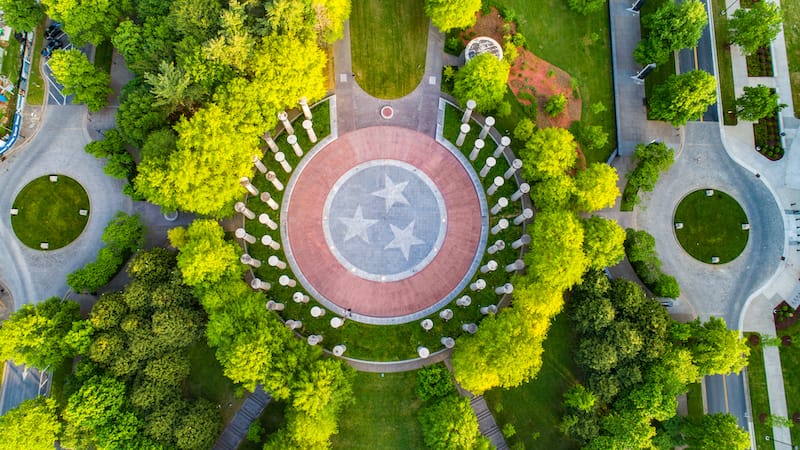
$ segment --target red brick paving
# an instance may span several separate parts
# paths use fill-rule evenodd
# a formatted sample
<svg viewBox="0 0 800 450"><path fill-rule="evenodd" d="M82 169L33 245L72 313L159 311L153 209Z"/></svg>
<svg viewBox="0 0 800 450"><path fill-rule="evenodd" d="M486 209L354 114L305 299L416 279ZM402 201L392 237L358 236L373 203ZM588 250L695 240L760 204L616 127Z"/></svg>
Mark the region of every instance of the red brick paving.
<svg viewBox="0 0 800 450"><path fill-rule="evenodd" d="M467 274L479 245L481 230L480 201L468 172L456 157L430 137L408 129L384 126L357 130L343 135L313 156L295 182L286 211L286 226L288 238L296 264L309 283L328 300L345 309L349 308L356 314L384 318L408 315L432 306L451 292ZM327 246L322 227L322 211L327 196L333 184L353 166L375 159L392 159L406 162L419 168L434 182L444 198L448 220L446 237L438 254L422 271L408 278L393 282L369 281L351 274L336 259Z"/></svg>

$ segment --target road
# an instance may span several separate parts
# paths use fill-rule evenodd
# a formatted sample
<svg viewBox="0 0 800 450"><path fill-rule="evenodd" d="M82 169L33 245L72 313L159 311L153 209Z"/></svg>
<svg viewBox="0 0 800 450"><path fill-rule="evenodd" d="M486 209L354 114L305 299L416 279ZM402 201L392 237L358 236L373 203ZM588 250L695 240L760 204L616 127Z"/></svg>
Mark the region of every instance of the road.
<svg viewBox="0 0 800 450"><path fill-rule="evenodd" d="M705 382L707 406L709 414L720 413L729 413L735 416L740 426L747 430L748 428L746 401L744 387L744 376L741 372L740 374L732 374L724 376L718 375L706 378Z"/></svg>
<svg viewBox="0 0 800 450"><path fill-rule="evenodd" d="M678 59L679 73L685 73L694 70L703 70L713 75L716 73L712 50L713 43L710 33L710 27L708 24L703 30L699 41L697 47L689 49L683 49L679 52ZM707 111L701 116L701 121L719 122L719 117L717 104L715 103L709 107ZM706 8L708 14L711 15L711 10L708 4L708 0L700 0Z"/></svg>

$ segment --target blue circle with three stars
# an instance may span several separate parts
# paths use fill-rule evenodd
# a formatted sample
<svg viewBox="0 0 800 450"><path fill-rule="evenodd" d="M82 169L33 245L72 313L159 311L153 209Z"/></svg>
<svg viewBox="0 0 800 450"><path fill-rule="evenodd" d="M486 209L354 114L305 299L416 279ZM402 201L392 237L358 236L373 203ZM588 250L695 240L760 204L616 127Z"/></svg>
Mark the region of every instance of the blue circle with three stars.
<svg viewBox="0 0 800 450"><path fill-rule="evenodd" d="M368 280L384 282L398 281L414 275L430 263L440 249L446 233L447 225L446 210L443 197L431 179L416 167L398 160L372 160L353 167L339 178L327 196L323 211L323 226L326 242L335 258L353 274Z"/></svg>

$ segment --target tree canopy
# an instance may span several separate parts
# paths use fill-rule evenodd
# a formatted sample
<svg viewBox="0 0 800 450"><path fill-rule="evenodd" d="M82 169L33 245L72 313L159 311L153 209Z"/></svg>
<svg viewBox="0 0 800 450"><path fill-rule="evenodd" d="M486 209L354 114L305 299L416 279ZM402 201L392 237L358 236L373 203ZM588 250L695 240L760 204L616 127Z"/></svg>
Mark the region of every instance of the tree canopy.
<svg viewBox="0 0 800 450"><path fill-rule="evenodd" d="M679 4L671 1L665 2L657 11L642 17L643 37L634 51L634 58L642 65L653 63L660 65L667 62L671 53L676 50L695 47L700 38L703 29L708 23L705 5L698 0L689 0Z"/></svg>
<svg viewBox="0 0 800 450"><path fill-rule="evenodd" d="M48 366L56 366L75 353L65 340L72 330L72 323L80 318L78 304L72 301L64 300L58 297L52 297L44 301L36 304L25 304L11 315L9 319L0 324L0 359L13 361L18 364L24 364L44 369Z"/></svg>
<svg viewBox="0 0 800 450"><path fill-rule="evenodd" d="M49 65L55 77L64 87L63 92L68 95L74 94L77 101L86 104L90 111L97 112L108 104L108 97L112 91L109 85L110 81L109 74L95 67L82 52L76 49L54 51L49 61Z"/></svg>
<svg viewBox="0 0 800 450"><path fill-rule="evenodd" d="M697 118L708 109L708 107L716 102L716 79L707 72L700 70L695 70L678 75L671 75L665 83L656 87L649 101L650 113L654 119L669 122L676 127L684 125L688 121Z"/></svg>
<svg viewBox="0 0 800 450"><path fill-rule="evenodd" d="M2 18L4 23L15 30L22 31L32 31L44 20L45 15L43 6L35 0L0 0L0 9L3 13Z"/></svg>
<svg viewBox="0 0 800 450"><path fill-rule="evenodd" d="M8 411L0 417L0 449L7 450L27 449L32 450L53 450L55 441L59 438L62 426L58 418L56 401L52 398L38 397L23 402L15 408Z"/></svg>
<svg viewBox="0 0 800 450"><path fill-rule="evenodd" d="M234 277L240 273L238 252L238 248L235 244L224 240L224 230L213 220L196 220L185 229L180 227L170 230L168 235L172 245L180 251L177 260L177 264L182 274L184 282L190 286L199 286L210 285L222 279Z"/></svg>
<svg viewBox="0 0 800 450"><path fill-rule="evenodd" d="M93 44L98 45L111 37L118 22L125 11L123 11L124 3L104 0L46 0L42 3L46 6L47 14L54 19L63 23L64 29L70 36L71 41L76 44L81 45L87 41Z"/></svg>
<svg viewBox="0 0 800 450"><path fill-rule="evenodd" d="M507 81L511 65L489 53L483 53L474 57L456 73L454 85L453 94L461 104L465 104L470 98L477 103L476 110L482 113L486 113L494 111L500 107L507 89Z"/></svg>
<svg viewBox="0 0 800 450"><path fill-rule="evenodd" d="M572 134L566 129L554 127L537 129L526 143L524 148L519 155L524 163L522 171L526 179L534 180L566 174L571 169L575 166L577 155L577 145Z"/></svg>
<svg viewBox="0 0 800 450"><path fill-rule="evenodd" d="M760 84L754 87L746 86L743 89L743 95L736 99L736 107L737 117L745 120L754 122L766 117L770 117L788 105L780 103L780 96L772 89L764 85Z"/></svg>
<svg viewBox="0 0 800 450"><path fill-rule="evenodd" d="M759 48L768 46L776 37L780 30L782 20L782 16L779 6L775 3L764 1L755 2L748 8L737 9L728 21L729 38L730 43L740 46L746 55L750 55L756 52Z"/></svg>
<svg viewBox="0 0 800 450"><path fill-rule="evenodd" d="M425 5L425 12L431 19L434 25L438 27L440 31L445 32L455 28L466 28L475 24L476 20L476 15L482 4L481 0L426 0Z"/></svg>

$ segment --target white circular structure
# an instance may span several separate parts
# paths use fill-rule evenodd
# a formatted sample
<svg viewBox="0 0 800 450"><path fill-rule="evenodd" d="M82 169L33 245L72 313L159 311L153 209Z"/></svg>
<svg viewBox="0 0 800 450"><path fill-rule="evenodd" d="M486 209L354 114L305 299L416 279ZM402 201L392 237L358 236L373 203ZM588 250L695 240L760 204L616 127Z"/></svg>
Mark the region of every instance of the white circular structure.
<svg viewBox="0 0 800 450"><path fill-rule="evenodd" d="M503 53L502 46L495 40L486 36L479 36L468 42L465 49L465 58L467 62L479 54L490 53L496 56L499 60L503 60Z"/></svg>

